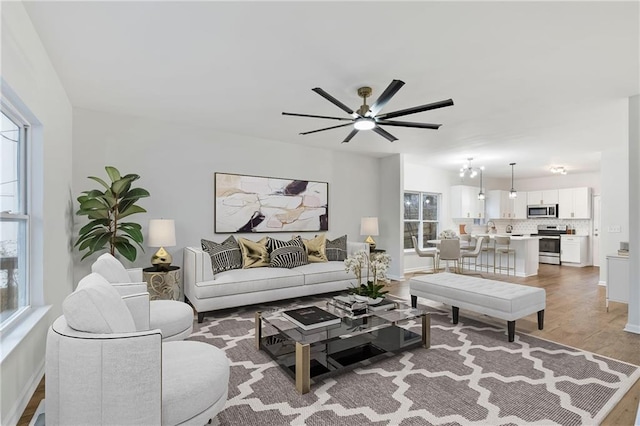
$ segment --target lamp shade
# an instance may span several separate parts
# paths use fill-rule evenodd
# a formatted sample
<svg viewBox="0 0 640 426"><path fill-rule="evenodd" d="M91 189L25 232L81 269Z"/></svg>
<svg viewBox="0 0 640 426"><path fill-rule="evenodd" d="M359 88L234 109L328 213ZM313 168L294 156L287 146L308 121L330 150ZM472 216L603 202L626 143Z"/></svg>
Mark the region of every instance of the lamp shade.
<svg viewBox="0 0 640 426"><path fill-rule="evenodd" d="M170 247L176 245L175 226L174 220L166 219L153 219L149 221L148 242L148 246L153 247Z"/></svg>
<svg viewBox="0 0 640 426"><path fill-rule="evenodd" d="M378 221L378 217L361 217L361 235L374 236L379 236Z"/></svg>

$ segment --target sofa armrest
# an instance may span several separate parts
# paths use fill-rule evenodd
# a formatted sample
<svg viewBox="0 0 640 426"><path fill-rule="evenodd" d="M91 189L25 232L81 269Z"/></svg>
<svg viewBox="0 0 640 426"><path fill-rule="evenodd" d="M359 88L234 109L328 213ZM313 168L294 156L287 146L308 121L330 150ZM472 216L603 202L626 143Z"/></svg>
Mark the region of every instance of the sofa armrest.
<svg viewBox="0 0 640 426"><path fill-rule="evenodd" d="M133 294L122 296L122 298L130 312L133 318L137 331L145 331L150 329L150 306L149 293L145 291L144 293Z"/></svg>
<svg viewBox="0 0 640 426"><path fill-rule="evenodd" d="M117 290L121 297L129 295L137 294L147 292L147 284L143 282L134 282L130 283L112 283L111 285Z"/></svg>
<svg viewBox="0 0 640 426"><path fill-rule="evenodd" d="M46 354L46 370L47 384L45 391L47 424L162 424L162 337L159 330L129 333L101 334L84 333L69 328L62 315L51 326L47 335Z"/></svg>
<svg viewBox="0 0 640 426"><path fill-rule="evenodd" d="M141 268L130 268L132 269L127 269L127 272L131 280L131 282L142 282L143 280L143 269Z"/></svg>

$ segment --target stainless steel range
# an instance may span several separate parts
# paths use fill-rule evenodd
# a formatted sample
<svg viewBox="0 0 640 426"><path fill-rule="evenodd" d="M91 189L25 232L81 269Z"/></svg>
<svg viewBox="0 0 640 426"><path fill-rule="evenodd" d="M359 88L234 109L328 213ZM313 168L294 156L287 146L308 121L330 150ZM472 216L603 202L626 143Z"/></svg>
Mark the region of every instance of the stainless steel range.
<svg viewBox="0 0 640 426"><path fill-rule="evenodd" d="M539 263L554 264L560 265L561 241L560 236L567 233L567 225L537 225L538 234L531 234L539 236Z"/></svg>

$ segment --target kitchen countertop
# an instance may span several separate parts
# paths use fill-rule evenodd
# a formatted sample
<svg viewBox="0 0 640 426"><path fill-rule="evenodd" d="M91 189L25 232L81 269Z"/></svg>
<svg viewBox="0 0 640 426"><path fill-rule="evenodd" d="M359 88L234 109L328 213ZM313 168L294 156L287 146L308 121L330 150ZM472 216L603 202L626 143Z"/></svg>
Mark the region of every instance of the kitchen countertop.
<svg viewBox="0 0 640 426"><path fill-rule="evenodd" d="M503 233L491 234L486 233L482 234L472 234L471 233L472 237L487 236L490 238L492 238L496 236L506 236L511 237L512 242L513 241L521 241L539 239L539 236L533 236L527 235L517 236L510 234Z"/></svg>

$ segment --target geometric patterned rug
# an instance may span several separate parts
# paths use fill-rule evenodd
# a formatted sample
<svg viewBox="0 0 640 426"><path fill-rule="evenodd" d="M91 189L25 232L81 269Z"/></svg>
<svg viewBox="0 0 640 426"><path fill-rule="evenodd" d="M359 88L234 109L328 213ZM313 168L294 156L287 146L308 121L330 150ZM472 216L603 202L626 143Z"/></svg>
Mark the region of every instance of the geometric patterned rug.
<svg viewBox="0 0 640 426"><path fill-rule="evenodd" d="M450 313L423 305L431 314L431 349L417 348L354 370L330 377L313 384L308 394L297 394L293 380L265 353L254 348L254 311L314 303L321 305L323 298L312 297L246 307L209 314L201 324L194 323L194 332L188 339L206 342L224 350L232 363L227 404L212 423L222 425L454 425L530 425L553 424L570 425L599 424L640 376L640 367L517 332L514 343L507 342L506 330L461 316L458 325L451 324ZM404 327L420 333L420 324L410 322Z"/></svg>

